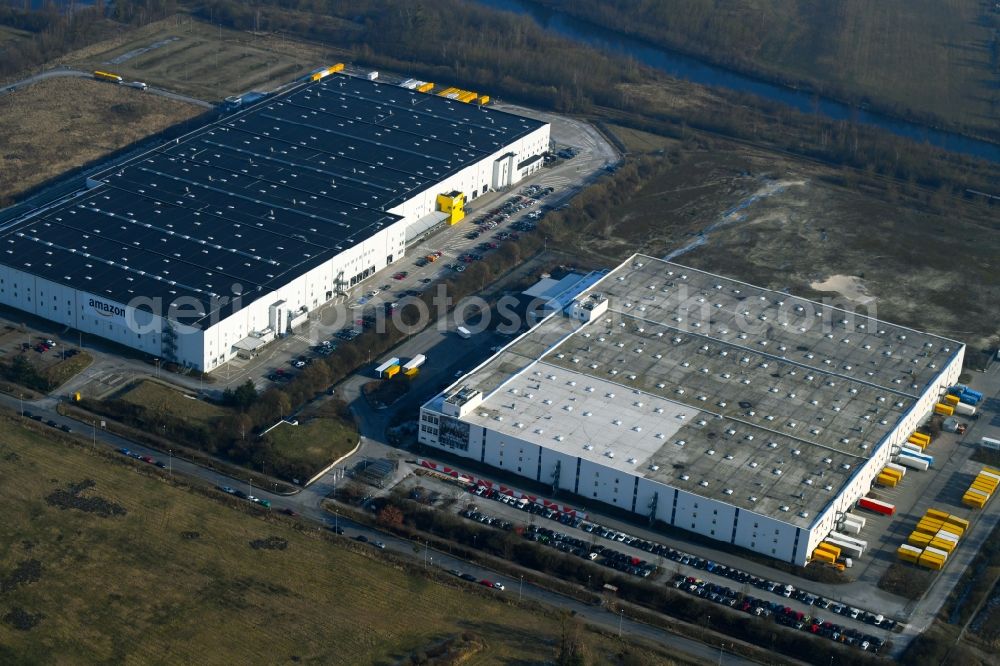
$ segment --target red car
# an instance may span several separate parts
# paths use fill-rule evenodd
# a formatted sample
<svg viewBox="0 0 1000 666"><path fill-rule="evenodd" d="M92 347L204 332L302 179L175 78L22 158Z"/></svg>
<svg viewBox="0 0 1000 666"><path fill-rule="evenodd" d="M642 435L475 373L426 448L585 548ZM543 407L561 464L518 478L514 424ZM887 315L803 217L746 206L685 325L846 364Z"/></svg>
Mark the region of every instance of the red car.
<svg viewBox="0 0 1000 666"><path fill-rule="evenodd" d="M408 272L404 271L402 271L393 275L393 279L397 280L401 280L405 279L408 275Z"/></svg>
<svg viewBox="0 0 1000 666"><path fill-rule="evenodd" d="M152 464L155 464L155 459L150 456L146 455L148 456L143 456L139 459L145 462Z"/></svg>
<svg viewBox="0 0 1000 666"><path fill-rule="evenodd" d="M494 582L484 579L480 581L479 581L481 585L493 588L493 583Z"/></svg>

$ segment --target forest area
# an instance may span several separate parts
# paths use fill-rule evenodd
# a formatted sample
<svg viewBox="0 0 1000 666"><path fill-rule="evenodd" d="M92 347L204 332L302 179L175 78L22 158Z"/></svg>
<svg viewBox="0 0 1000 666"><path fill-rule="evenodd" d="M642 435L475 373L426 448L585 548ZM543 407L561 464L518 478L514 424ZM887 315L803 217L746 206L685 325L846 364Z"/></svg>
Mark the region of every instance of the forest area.
<svg viewBox="0 0 1000 666"><path fill-rule="evenodd" d="M801 88L906 119L1000 140L1000 9L995 4L971 0L887 0L877 3L855 0L837 2L780 0L527 0L533 4L606 28L669 50L681 52L752 76Z"/></svg>

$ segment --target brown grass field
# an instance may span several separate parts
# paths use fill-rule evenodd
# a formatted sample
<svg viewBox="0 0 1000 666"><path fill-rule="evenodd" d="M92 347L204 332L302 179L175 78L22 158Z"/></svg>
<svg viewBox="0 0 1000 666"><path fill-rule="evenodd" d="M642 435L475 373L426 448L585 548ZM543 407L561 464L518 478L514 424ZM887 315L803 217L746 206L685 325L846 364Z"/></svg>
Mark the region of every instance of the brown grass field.
<svg viewBox="0 0 1000 666"><path fill-rule="evenodd" d="M0 663L258 663L391 664L444 639L472 631L481 638L482 645L463 664L538 663L554 660L561 628L555 613L516 608L503 596L445 577L435 580L411 573L381 557L374 549L320 535L314 528L250 512L249 507L231 507L158 477L114 454L75 445L58 436L37 431L0 416L6 436L0 446L0 505L4 506L0 538ZM77 496L95 502L102 499L125 510L124 515L101 516L84 503L78 508L53 502L52 493L89 479L94 485ZM597 663L616 663L621 643L584 630L581 639ZM671 663L663 654L632 642L637 664ZM284 549L251 548L251 541L270 538Z"/></svg>
<svg viewBox="0 0 1000 666"><path fill-rule="evenodd" d="M335 50L272 35L256 35L217 27L180 15L171 19L163 20L129 33L125 41L115 40L94 45L62 59L67 63L81 69L101 68L115 72L131 80L142 80L149 84L210 101L219 101L227 96L251 90L269 90L317 68L343 59ZM133 53L157 44L157 48L138 53Z"/></svg>
<svg viewBox="0 0 1000 666"><path fill-rule="evenodd" d="M44 81L0 97L0 195L13 196L73 168L87 163L176 123L198 115L204 109L127 88L87 79L59 78Z"/></svg>
<svg viewBox="0 0 1000 666"><path fill-rule="evenodd" d="M143 380L119 392L115 397L130 403L142 406L155 413L175 418L194 422L200 425L209 426L227 413L225 409L204 401L186 398L180 391L155 381Z"/></svg>

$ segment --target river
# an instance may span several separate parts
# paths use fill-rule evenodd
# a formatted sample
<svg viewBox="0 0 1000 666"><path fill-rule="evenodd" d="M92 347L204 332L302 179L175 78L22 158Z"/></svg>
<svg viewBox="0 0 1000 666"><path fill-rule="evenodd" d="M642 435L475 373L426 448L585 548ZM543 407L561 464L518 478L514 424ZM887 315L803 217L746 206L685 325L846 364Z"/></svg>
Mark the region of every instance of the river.
<svg viewBox="0 0 1000 666"><path fill-rule="evenodd" d="M833 120L845 120L878 127L891 133L950 151L1000 163L1000 145L933 128L917 123L900 120L808 92L764 81L678 53L657 47L641 40L601 28L593 24L519 0L474 0L478 4L530 17L547 31L613 55L624 55L674 77L710 86L751 94L786 105L805 113L818 114Z"/></svg>

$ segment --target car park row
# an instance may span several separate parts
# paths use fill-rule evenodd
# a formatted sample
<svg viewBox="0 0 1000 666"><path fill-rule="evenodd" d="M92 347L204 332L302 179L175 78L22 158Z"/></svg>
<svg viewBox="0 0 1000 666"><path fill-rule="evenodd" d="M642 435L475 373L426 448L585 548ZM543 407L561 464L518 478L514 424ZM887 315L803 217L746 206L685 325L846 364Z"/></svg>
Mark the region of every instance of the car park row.
<svg viewBox="0 0 1000 666"><path fill-rule="evenodd" d="M759 617L772 617L780 624L811 633L875 653L882 649L885 643L884 639L814 616L808 616L787 606L781 601L769 601L741 593L726 586L716 584L694 577L676 574L671 583L672 587L710 601ZM861 615L862 611L852 608L849 615L855 619L863 619L871 624L881 625L881 616L872 616L871 621ZM834 606L843 606L823 599L824 603L821 607L834 610Z"/></svg>
<svg viewBox="0 0 1000 666"><path fill-rule="evenodd" d="M753 586L785 598L792 598L808 606L814 606L891 631L897 627L896 622L879 614L836 602L795 587L753 575L747 572L686 553L656 542L645 540L573 515L556 511L535 502L521 501L514 496L476 484L467 487L468 492L486 499L491 499L559 522L563 524L639 550L745 584ZM640 559L605 549L599 549L578 539L561 535L556 539L552 533L545 541L536 537L531 539L551 544L565 552L574 552L590 559L603 558L602 562L617 569L645 577L651 576L656 568ZM539 530L531 526L525 534L529 538L531 533L542 534ZM590 556L597 551L597 557ZM584 545L588 550L583 553Z"/></svg>

